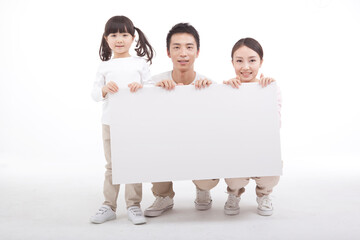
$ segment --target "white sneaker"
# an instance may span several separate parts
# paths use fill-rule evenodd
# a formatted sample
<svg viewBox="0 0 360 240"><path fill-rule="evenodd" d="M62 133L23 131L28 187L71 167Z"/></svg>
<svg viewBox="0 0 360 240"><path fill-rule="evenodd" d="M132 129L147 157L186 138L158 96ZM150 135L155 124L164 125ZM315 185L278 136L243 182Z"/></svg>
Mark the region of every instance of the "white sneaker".
<svg viewBox="0 0 360 240"><path fill-rule="evenodd" d="M273 214L273 211L272 202L269 196L270 195L265 195L262 197L257 197L258 206L257 211L258 214L264 216L269 216Z"/></svg>
<svg viewBox="0 0 360 240"><path fill-rule="evenodd" d="M134 224L136 225L141 224L145 224L146 222L146 220L140 207L136 206L131 206L133 207L129 207L127 210L128 219Z"/></svg>
<svg viewBox="0 0 360 240"><path fill-rule="evenodd" d="M99 208L99 209L95 214L95 215L90 218L90 220L92 223L96 223L98 224L103 223L107 221L112 220L116 218L116 214L115 213L110 207L111 206L103 205Z"/></svg>
<svg viewBox="0 0 360 240"><path fill-rule="evenodd" d="M164 212L173 208L174 202L173 204L173 199L168 196L164 198L165 197L156 196L156 198L153 204L148 208L144 211L145 216L150 217L155 217L159 216Z"/></svg>
<svg viewBox="0 0 360 240"><path fill-rule="evenodd" d="M224 207L224 211L226 215L235 215L239 214L240 210L239 203L241 198L236 196L237 195L229 193L228 198L226 202Z"/></svg>
<svg viewBox="0 0 360 240"><path fill-rule="evenodd" d="M194 202L195 203L195 207L196 209L201 211L210 209L212 206L212 201L210 193L211 192L207 190L203 190L196 188L196 198Z"/></svg>

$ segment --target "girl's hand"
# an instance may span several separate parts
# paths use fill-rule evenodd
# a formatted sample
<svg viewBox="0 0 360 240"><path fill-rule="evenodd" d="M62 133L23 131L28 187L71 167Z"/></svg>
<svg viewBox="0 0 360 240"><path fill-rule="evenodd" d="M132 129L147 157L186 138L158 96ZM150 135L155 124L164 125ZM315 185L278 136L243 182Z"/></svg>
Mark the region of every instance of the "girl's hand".
<svg viewBox="0 0 360 240"><path fill-rule="evenodd" d="M168 90L171 90L175 88L176 84L173 80L163 80L161 81L156 83L156 86L161 87Z"/></svg>
<svg viewBox="0 0 360 240"><path fill-rule="evenodd" d="M139 89L143 87L143 85L137 82L133 82L133 83L128 84L129 89L130 87L130 92L135 92Z"/></svg>
<svg viewBox="0 0 360 240"><path fill-rule="evenodd" d="M196 80L194 84L193 82L192 85L195 85L195 88L198 89L204 88L210 86L212 83L212 81L207 79L199 79L201 80Z"/></svg>
<svg viewBox="0 0 360 240"><path fill-rule="evenodd" d="M227 81L223 81L223 84L230 85L234 88L239 88L239 87L241 84L240 77L238 76L236 76L236 78L231 79Z"/></svg>
<svg viewBox="0 0 360 240"><path fill-rule="evenodd" d="M263 87L265 87L273 82L275 82L275 79L271 78L265 78L263 74L262 75L261 73L260 78L259 84Z"/></svg>
<svg viewBox="0 0 360 240"><path fill-rule="evenodd" d="M104 98L108 93L112 93L112 94L117 92L118 91L118 87L116 83L112 81L108 82L102 89L102 94Z"/></svg>

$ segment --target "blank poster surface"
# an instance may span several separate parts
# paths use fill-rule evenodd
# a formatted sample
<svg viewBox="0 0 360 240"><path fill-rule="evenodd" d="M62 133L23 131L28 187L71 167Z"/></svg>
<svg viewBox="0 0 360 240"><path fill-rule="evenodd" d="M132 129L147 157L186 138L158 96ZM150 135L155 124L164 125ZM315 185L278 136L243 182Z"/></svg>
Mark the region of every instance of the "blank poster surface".
<svg viewBox="0 0 360 240"><path fill-rule="evenodd" d="M256 176L277 176L282 174L282 165L280 147L280 136L279 129L280 123L277 105L277 85L273 83L264 88L255 83L241 84L238 90L226 85L213 85L204 89L196 89L192 86L179 86L174 90L170 91L155 87L144 88L135 93L131 93L128 89L121 89L115 94L109 96L109 106L111 117L110 129L111 137L111 148L113 179L114 184L167 181L245 177Z"/></svg>

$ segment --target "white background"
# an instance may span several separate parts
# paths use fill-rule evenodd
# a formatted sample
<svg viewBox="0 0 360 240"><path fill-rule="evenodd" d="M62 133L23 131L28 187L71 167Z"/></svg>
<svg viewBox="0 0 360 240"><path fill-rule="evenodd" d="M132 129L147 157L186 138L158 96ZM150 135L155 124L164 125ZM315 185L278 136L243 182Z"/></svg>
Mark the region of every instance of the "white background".
<svg viewBox="0 0 360 240"><path fill-rule="evenodd" d="M286 186L286 176L298 176L292 183L300 185L304 177L313 181L306 188L316 194L325 189L318 189L317 182L323 182L327 188L348 189L347 194L334 191L310 203L327 203L333 196L348 196L341 203L347 202L351 199L359 199L359 186L350 184L358 181L360 150L360 123L359 66L360 40L359 31L360 1L333 1L329 0L301 1L189 1L72 1L20 1L0 0L0 191L11 199L0 198L1 212L7 211L2 220L11 218L11 214L18 211L24 200L16 196L23 196L24 191L16 192L22 184L39 176L46 175L48 180L57 175L59 184L70 174L86 183L95 178L98 185L91 188L97 197L85 211L89 216L102 200L101 187L104 161L101 136L101 104L92 102L90 94L97 67L100 62L98 54L102 32L106 21L114 15L127 15L147 36L157 53L151 68L153 74L170 70L172 65L166 54L165 45L166 34L173 25L179 22L189 22L198 29L201 40L200 54L194 69L219 83L234 76L230 55L233 44L240 38L253 37L262 44L264 51L263 73L276 79L282 91L283 99L281 138L284 164L284 179L280 182ZM334 179L348 179L345 185ZM36 196L36 190L28 192L27 196ZM334 207L331 203L323 212ZM279 185L278 192L286 194ZM354 223L346 219L340 218L343 222ZM304 211L300 202L297 209ZM143 194L150 195L150 191L146 189ZM14 179L21 185L12 184ZM5 194L3 190L12 188ZM301 194L298 199L306 199Z"/></svg>

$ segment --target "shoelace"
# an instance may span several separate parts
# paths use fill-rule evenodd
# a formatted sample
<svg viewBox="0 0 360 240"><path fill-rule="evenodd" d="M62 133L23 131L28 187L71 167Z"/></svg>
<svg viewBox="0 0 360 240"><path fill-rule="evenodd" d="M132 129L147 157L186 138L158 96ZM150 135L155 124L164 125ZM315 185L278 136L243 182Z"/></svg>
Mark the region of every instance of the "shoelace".
<svg viewBox="0 0 360 240"><path fill-rule="evenodd" d="M96 214L97 215L101 215L107 212L108 210L109 209L105 207L101 207Z"/></svg>
<svg viewBox="0 0 360 240"><path fill-rule="evenodd" d="M154 202L151 207L157 206L161 207L163 205L164 201L162 200L165 198L160 197L156 197L155 201Z"/></svg>
<svg viewBox="0 0 360 240"><path fill-rule="evenodd" d="M239 201L239 200L235 195L231 194L229 194L228 202L227 200L228 205L235 206L237 206Z"/></svg>
<svg viewBox="0 0 360 240"><path fill-rule="evenodd" d="M137 208L131 208L129 209L132 214L136 216L141 216L142 214L141 209Z"/></svg>
<svg viewBox="0 0 360 240"><path fill-rule="evenodd" d="M210 194L209 191L204 191L197 189L197 194L199 199L208 199L210 198Z"/></svg>
<svg viewBox="0 0 360 240"><path fill-rule="evenodd" d="M271 200L267 197L263 197L261 201L260 200L260 205L263 207L270 209L271 209Z"/></svg>

